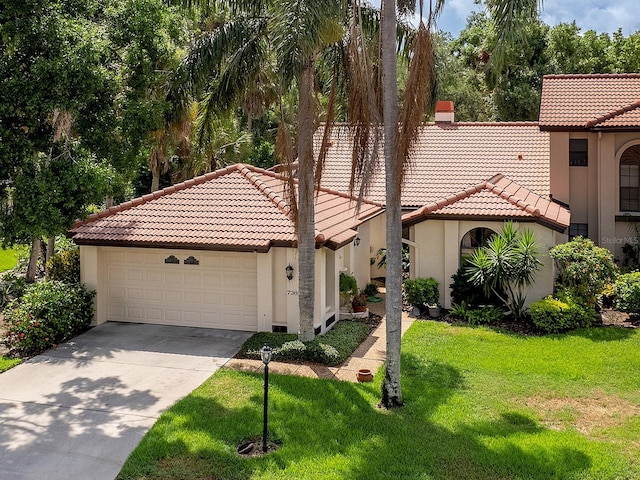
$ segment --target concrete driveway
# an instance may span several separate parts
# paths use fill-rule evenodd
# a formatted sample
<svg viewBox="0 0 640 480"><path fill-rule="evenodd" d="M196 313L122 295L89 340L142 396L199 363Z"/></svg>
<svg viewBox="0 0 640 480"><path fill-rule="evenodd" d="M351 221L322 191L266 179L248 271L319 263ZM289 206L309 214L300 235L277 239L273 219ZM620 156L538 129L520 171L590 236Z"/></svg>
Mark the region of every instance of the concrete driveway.
<svg viewBox="0 0 640 480"><path fill-rule="evenodd" d="M28 480L114 479L127 457L162 412L199 385L233 356L251 333L221 330L121 323L106 323L54 349L32 359L0 375L0 480Z"/></svg>

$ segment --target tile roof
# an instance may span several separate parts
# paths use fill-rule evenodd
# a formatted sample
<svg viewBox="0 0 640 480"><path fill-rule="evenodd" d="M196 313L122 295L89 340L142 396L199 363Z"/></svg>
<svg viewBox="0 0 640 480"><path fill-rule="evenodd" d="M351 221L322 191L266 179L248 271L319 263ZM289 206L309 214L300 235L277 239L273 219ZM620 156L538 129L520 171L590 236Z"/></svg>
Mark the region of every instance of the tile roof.
<svg viewBox="0 0 640 480"><path fill-rule="evenodd" d="M267 252L273 246L296 246L296 237L290 209L285 199L285 180L283 176L248 165L238 164L187 181L91 215L84 221L77 222L70 234L78 245L108 245ZM334 250L352 240L358 234L354 229L363 222L383 211L381 204L365 201L357 217L353 199L344 194L322 188L316 197L315 223L317 247L324 245Z"/></svg>
<svg viewBox="0 0 640 480"><path fill-rule="evenodd" d="M539 121L541 130L584 130L605 128L634 129L640 128L640 74L599 74L587 75L577 74L575 75L548 75L543 77L542 94Z"/></svg>
<svg viewBox="0 0 640 480"><path fill-rule="evenodd" d="M521 186L501 174L498 174L487 180L432 203L427 204L420 208L403 216L403 225L408 226L432 218L479 217L496 219L511 218L534 221L563 232L569 225L570 219L569 210Z"/></svg>
<svg viewBox="0 0 640 480"><path fill-rule="evenodd" d="M479 183L500 171L519 184L542 196L548 196L550 192L549 179L549 133L539 131L538 123L430 123L421 127L409 169L406 173L402 196L403 208L418 208ZM322 184L327 187L340 191L348 191L351 172L351 137L346 126L333 128ZM384 166L381 159L372 179L367 198L384 204L385 200ZM315 137L317 144L321 141L322 128Z"/></svg>

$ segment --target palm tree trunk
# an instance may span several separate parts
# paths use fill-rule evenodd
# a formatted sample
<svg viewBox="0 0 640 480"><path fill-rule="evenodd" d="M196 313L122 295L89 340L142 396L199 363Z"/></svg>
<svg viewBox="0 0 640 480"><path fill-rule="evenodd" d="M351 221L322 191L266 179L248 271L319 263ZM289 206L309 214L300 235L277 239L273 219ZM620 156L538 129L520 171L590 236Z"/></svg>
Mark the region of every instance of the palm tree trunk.
<svg viewBox="0 0 640 480"><path fill-rule="evenodd" d="M314 339L315 261L315 233L314 210L314 160L313 149L314 115L313 93L314 83L314 67L312 62L302 71L299 90L298 137L299 185L298 190L298 239L299 283L299 303L300 325L299 337L301 341L308 341Z"/></svg>
<svg viewBox="0 0 640 480"><path fill-rule="evenodd" d="M151 192L155 192L155 191L159 190L160 174L159 169L152 169L152 177Z"/></svg>
<svg viewBox="0 0 640 480"><path fill-rule="evenodd" d="M26 274L25 276L25 280L30 283L33 283L35 280L37 272L37 266L41 250L41 239L37 237L32 239L31 249L29 261Z"/></svg>
<svg viewBox="0 0 640 480"><path fill-rule="evenodd" d="M402 164L399 156L395 154L395 149L398 121L397 67L396 50L396 0L382 0L382 74L385 169L386 193L386 241L387 245L386 296L386 354L385 375L382 387L382 405L387 408L402 406L403 402L400 377L402 301L401 295L402 279L402 237L401 200L400 196Z"/></svg>

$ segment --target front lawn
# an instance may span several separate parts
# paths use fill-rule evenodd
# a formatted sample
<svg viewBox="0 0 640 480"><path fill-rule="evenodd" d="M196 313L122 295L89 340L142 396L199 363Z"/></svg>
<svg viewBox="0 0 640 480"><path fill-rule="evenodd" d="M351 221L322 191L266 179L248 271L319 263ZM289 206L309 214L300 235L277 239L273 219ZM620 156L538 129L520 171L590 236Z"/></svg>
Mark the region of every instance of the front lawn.
<svg viewBox="0 0 640 480"><path fill-rule="evenodd" d="M0 373L4 372L4 371L8 370L21 362L21 360L20 359L10 358L2 356L0 356Z"/></svg>
<svg viewBox="0 0 640 480"><path fill-rule="evenodd" d="M189 396L164 413L125 464L119 479L492 479L640 479L640 330L601 328L548 337L524 337L486 329L419 321L414 323L403 339L403 385L406 407L392 411L378 409L381 371L371 385L279 375L270 375L270 436L282 442L281 448L263 457L242 458L235 449L246 438L260 436L262 421L262 375L221 369Z"/></svg>
<svg viewBox="0 0 640 480"><path fill-rule="evenodd" d="M0 249L0 272L10 270L16 267L18 260L18 252L16 248L4 249Z"/></svg>

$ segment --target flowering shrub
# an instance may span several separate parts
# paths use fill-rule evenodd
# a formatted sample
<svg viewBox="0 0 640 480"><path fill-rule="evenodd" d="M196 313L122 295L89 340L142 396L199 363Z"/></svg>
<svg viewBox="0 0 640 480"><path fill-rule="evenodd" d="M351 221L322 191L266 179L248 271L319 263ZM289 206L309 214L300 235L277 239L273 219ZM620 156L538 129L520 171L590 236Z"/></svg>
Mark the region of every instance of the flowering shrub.
<svg viewBox="0 0 640 480"><path fill-rule="evenodd" d="M413 280L409 279L405 280L404 285L404 292L408 303L413 306L418 308L423 311L430 306L437 305L439 302L439 283L433 278L417 278Z"/></svg>
<svg viewBox="0 0 640 480"><path fill-rule="evenodd" d="M58 281L51 281L30 285L20 299L12 301L4 310L5 321L4 330L0 338L3 343L13 352L20 355L32 355L43 351L84 331L89 325L93 317L93 300L95 293L80 285L68 285Z"/></svg>
<svg viewBox="0 0 640 480"><path fill-rule="evenodd" d="M590 306L595 306L599 295L607 284L615 280L618 270L614 262L612 253L608 249L595 246L591 240L581 237L576 237L572 241L553 247L550 251L550 256L555 260L558 271L558 276L557 280L561 287L568 288L583 299Z"/></svg>

